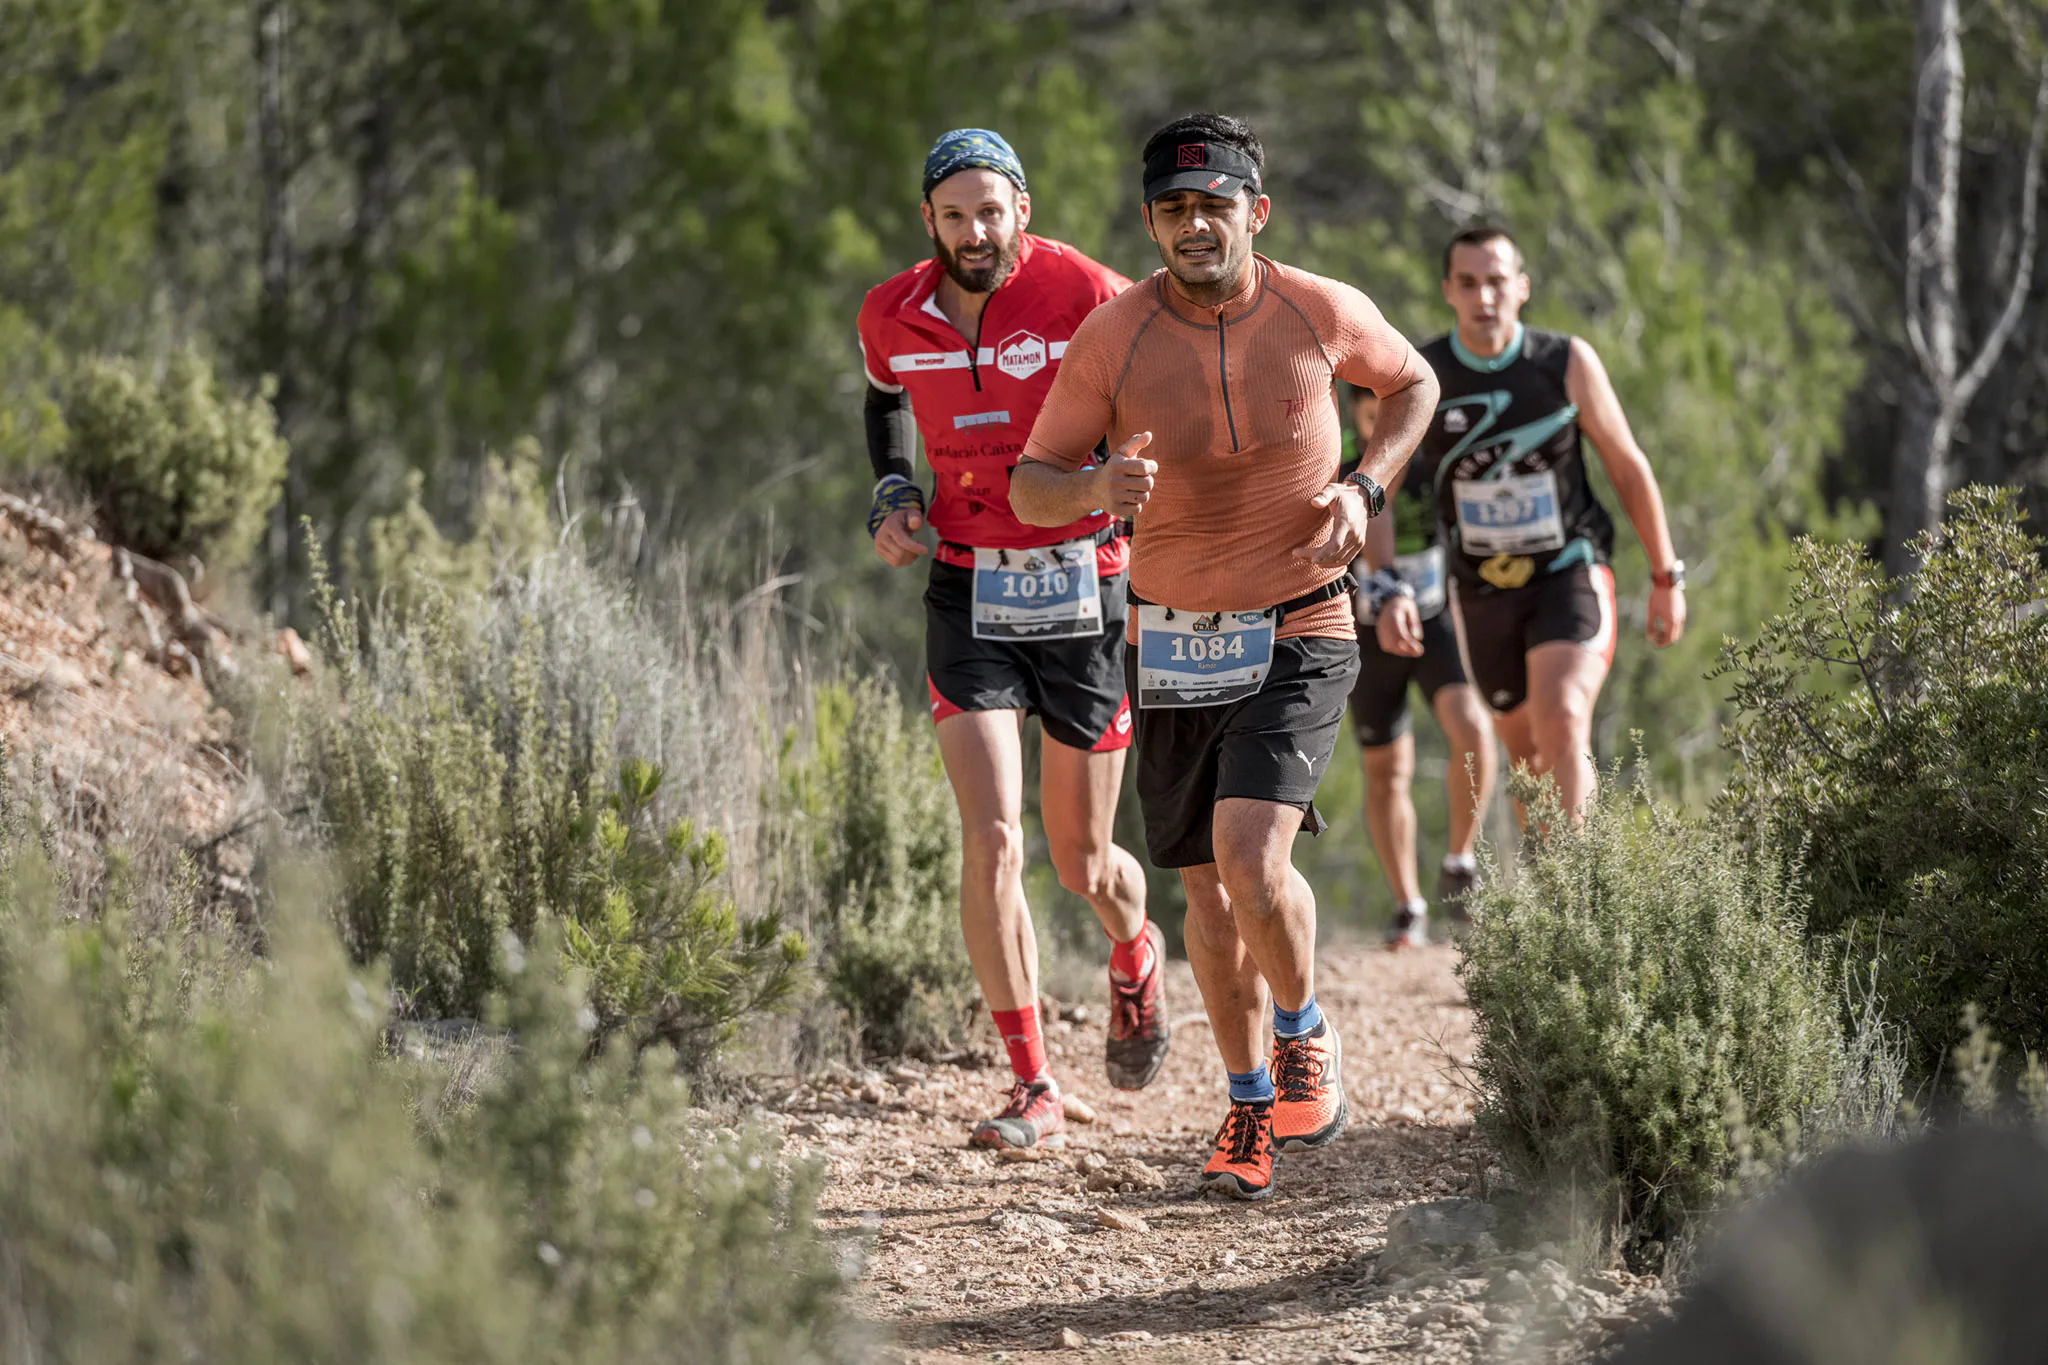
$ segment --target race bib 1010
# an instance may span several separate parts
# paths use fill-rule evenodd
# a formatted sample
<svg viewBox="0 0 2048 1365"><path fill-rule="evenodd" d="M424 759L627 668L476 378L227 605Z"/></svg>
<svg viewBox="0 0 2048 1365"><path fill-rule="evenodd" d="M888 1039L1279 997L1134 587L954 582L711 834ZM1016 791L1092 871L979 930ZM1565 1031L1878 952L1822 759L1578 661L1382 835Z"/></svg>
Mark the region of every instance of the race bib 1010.
<svg viewBox="0 0 2048 1365"><path fill-rule="evenodd" d="M1484 480L1455 480L1453 485L1461 548L1474 557L1497 554L1524 555L1563 547L1565 539L1555 472L1548 471Z"/></svg>
<svg viewBox="0 0 2048 1365"><path fill-rule="evenodd" d="M1139 695L1136 699L1141 710L1223 705L1258 693L1271 669L1278 614L1270 609L1261 611L1196 613L1154 605L1137 607Z"/></svg>
<svg viewBox="0 0 2048 1365"><path fill-rule="evenodd" d="M1094 537L1083 537L1060 544L1026 550L976 548L971 626L975 638L1019 641L1065 639L1100 635L1104 626Z"/></svg>

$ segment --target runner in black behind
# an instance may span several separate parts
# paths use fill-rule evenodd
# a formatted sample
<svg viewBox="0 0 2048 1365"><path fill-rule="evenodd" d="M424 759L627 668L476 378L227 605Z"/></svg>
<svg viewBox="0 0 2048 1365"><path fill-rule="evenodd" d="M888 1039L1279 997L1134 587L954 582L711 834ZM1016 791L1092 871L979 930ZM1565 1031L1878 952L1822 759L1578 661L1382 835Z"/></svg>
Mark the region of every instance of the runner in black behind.
<svg viewBox="0 0 2048 1365"><path fill-rule="evenodd" d="M1589 486L1580 435L1589 438L1653 565L1647 635L1658 648L1679 638L1685 623L1684 568L1672 548L1659 489L1596 353L1583 339L1525 328L1518 319L1531 287L1513 238L1495 227L1461 231L1446 248L1442 291L1458 318L1454 331L1421 349L1439 377L1442 397L1414 464L1431 482L1448 559L1452 610L1469 675L1490 707L1512 760L1556 777L1564 806L1575 813L1594 792L1590 719L1614 649L1613 521ZM1395 599L1388 608L1395 635L1420 639L1414 608Z"/></svg>
<svg viewBox="0 0 2048 1365"><path fill-rule="evenodd" d="M1374 519L1368 533L1362 586L1354 593L1361 667L1348 704L1361 751L1365 785L1365 818L1373 846L1397 905L1386 941L1391 949L1428 943L1428 902L1422 897L1417 870L1417 818L1410 790L1415 772L1415 743L1409 724L1408 698L1411 686L1419 689L1449 742L1445 778L1448 831L1434 899L1457 920L1465 917L1465 898L1478 882L1475 849L1479 814L1492 794L1496 751L1486 709L1467 678L1447 609L1445 562L1429 480L1411 463L1382 517ZM1352 469L1377 420L1378 398L1372 391L1345 386L1351 399L1342 473ZM1420 619L1421 642L1404 645L1391 635L1383 642L1376 627L1381 608L1395 594L1411 599Z"/></svg>

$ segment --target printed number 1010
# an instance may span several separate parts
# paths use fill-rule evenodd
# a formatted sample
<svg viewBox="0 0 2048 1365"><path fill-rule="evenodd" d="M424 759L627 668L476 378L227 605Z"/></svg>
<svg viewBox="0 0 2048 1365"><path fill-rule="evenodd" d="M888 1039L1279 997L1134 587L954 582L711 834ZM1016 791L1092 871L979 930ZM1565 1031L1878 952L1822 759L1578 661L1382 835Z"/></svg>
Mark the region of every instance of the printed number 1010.
<svg viewBox="0 0 2048 1365"><path fill-rule="evenodd" d="M1062 570L1041 574L1003 573L1003 597L1030 599L1045 597L1059 598L1068 595L1073 587L1070 575Z"/></svg>

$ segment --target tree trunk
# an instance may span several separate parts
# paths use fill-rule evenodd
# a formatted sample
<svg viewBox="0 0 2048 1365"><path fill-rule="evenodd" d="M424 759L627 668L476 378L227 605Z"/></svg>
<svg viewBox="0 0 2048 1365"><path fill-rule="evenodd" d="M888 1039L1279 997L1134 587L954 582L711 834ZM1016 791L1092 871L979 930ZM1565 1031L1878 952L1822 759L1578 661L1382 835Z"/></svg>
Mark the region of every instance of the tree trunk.
<svg viewBox="0 0 2048 1365"><path fill-rule="evenodd" d="M1954 442L1957 414L1948 407L1925 375L1908 374L1902 395L1891 497L1891 516L1887 523L1885 563L1888 572L1899 578L1911 572L1918 562L1911 552L1913 536L1938 524L1945 497L1949 456ZM1917 521L1909 526L1901 516L1901 509L1911 509Z"/></svg>
<svg viewBox="0 0 2048 1365"><path fill-rule="evenodd" d="M254 11L254 54L257 71L256 146L259 195L259 295L256 328L256 368L276 381L273 399L279 430L288 442L288 466L284 492L272 514L267 547L272 614L283 617L289 605L291 526L303 503L304 474L301 454L291 442L296 396L289 356L291 341L292 233L288 183L290 171L285 102L286 0L261 0Z"/></svg>
<svg viewBox="0 0 2048 1365"><path fill-rule="evenodd" d="M1916 85L1907 206L1906 329L1919 370L1909 382L1895 458L1886 540L1886 566L1896 575L1912 567L1908 548L1914 536L1938 523L1946 491L1948 455L1957 416L1954 403L1961 321L1957 231L1964 79L1958 0L1921 0L1916 33Z"/></svg>

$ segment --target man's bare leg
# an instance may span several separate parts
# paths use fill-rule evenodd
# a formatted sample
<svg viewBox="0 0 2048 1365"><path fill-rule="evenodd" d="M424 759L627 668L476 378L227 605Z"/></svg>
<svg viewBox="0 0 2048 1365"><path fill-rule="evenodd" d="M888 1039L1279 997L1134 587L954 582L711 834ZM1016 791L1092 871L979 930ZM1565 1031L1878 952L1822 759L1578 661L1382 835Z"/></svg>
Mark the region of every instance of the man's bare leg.
<svg viewBox="0 0 2048 1365"><path fill-rule="evenodd" d="M1475 851L1480 817L1493 792L1496 764L1494 736L1488 713L1475 688L1466 683L1440 687L1433 701L1433 710L1448 740L1449 754L1446 777L1446 793L1448 808L1448 854L1470 856Z"/></svg>
<svg viewBox="0 0 2048 1365"><path fill-rule="evenodd" d="M1398 905L1406 906L1420 897L1416 865L1416 838L1417 822L1411 794L1415 757L1413 733L1403 733L1388 743L1361 749L1366 791L1366 822L1373 847Z"/></svg>
<svg viewBox="0 0 2048 1365"><path fill-rule="evenodd" d="M1092 752L1068 746L1047 736L1041 757L1041 812L1053 862L1063 886L1087 899L1112 942L1108 981L1110 1012L1104 1055L1105 1073L1113 1087L1140 1090L1158 1077L1170 1047L1170 1022L1164 995L1163 935L1147 922L1144 908L1145 884L1142 869L1133 855L1113 842L1113 825L1126 751Z"/></svg>
<svg viewBox="0 0 2048 1365"><path fill-rule="evenodd" d="M1267 1002L1264 982L1239 932L1229 900L1214 863L1180 869L1187 902L1184 936L1189 960L1201 993L1219 1054L1229 1072L1250 1073L1263 1062Z"/></svg>
<svg viewBox="0 0 2048 1365"><path fill-rule="evenodd" d="M1140 936L1145 926L1145 883L1142 869L1134 855L1113 842L1112 832L1127 751L1092 752L1071 747L1045 736L1041 754L1041 816L1053 863L1063 887L1087 900L1112 941L1127 942Z"/></svg>
<svg viewBox="0 0 2048 1365"><path fill-rule="evenodd" d="M1496 728L1515 765L1526 765L1534 776L1551 775L1557 786L1561 805L1576 820L1596 791L1597 775L1591 756L1591 728L1594 705L1608 671L1608 662L1601 656L1569 641L1552 641L1533 648L1527 655L1528 699L1505 716L1496 717ZM1517 803L1518 820L1526 825L1526 813Z"/></svg>
<svg viewBox="0 0 2048 1365"><path fill-rule="evenodd" d="M1226 798L1216 803L1212 824L1212 843L1217 859L1215 866L1233 914L1237 930L1270 991L1276 1009L1301 1010L1313 996L1316 921L1313 891L1291 863L1292 844L1304 816L1297 807L1261 800Z"/></svg>
<svg viewBox="0 0 2048 1365"><path fill-rule="evenodd" d="M1021 712L1013 710L959 712L938 722L936 729L942 759L958 803L962 827L961 923L969 958L990 1010L1007 1012L1036 1005L1037 945L1023 886L1022 769Z"/></svg>

